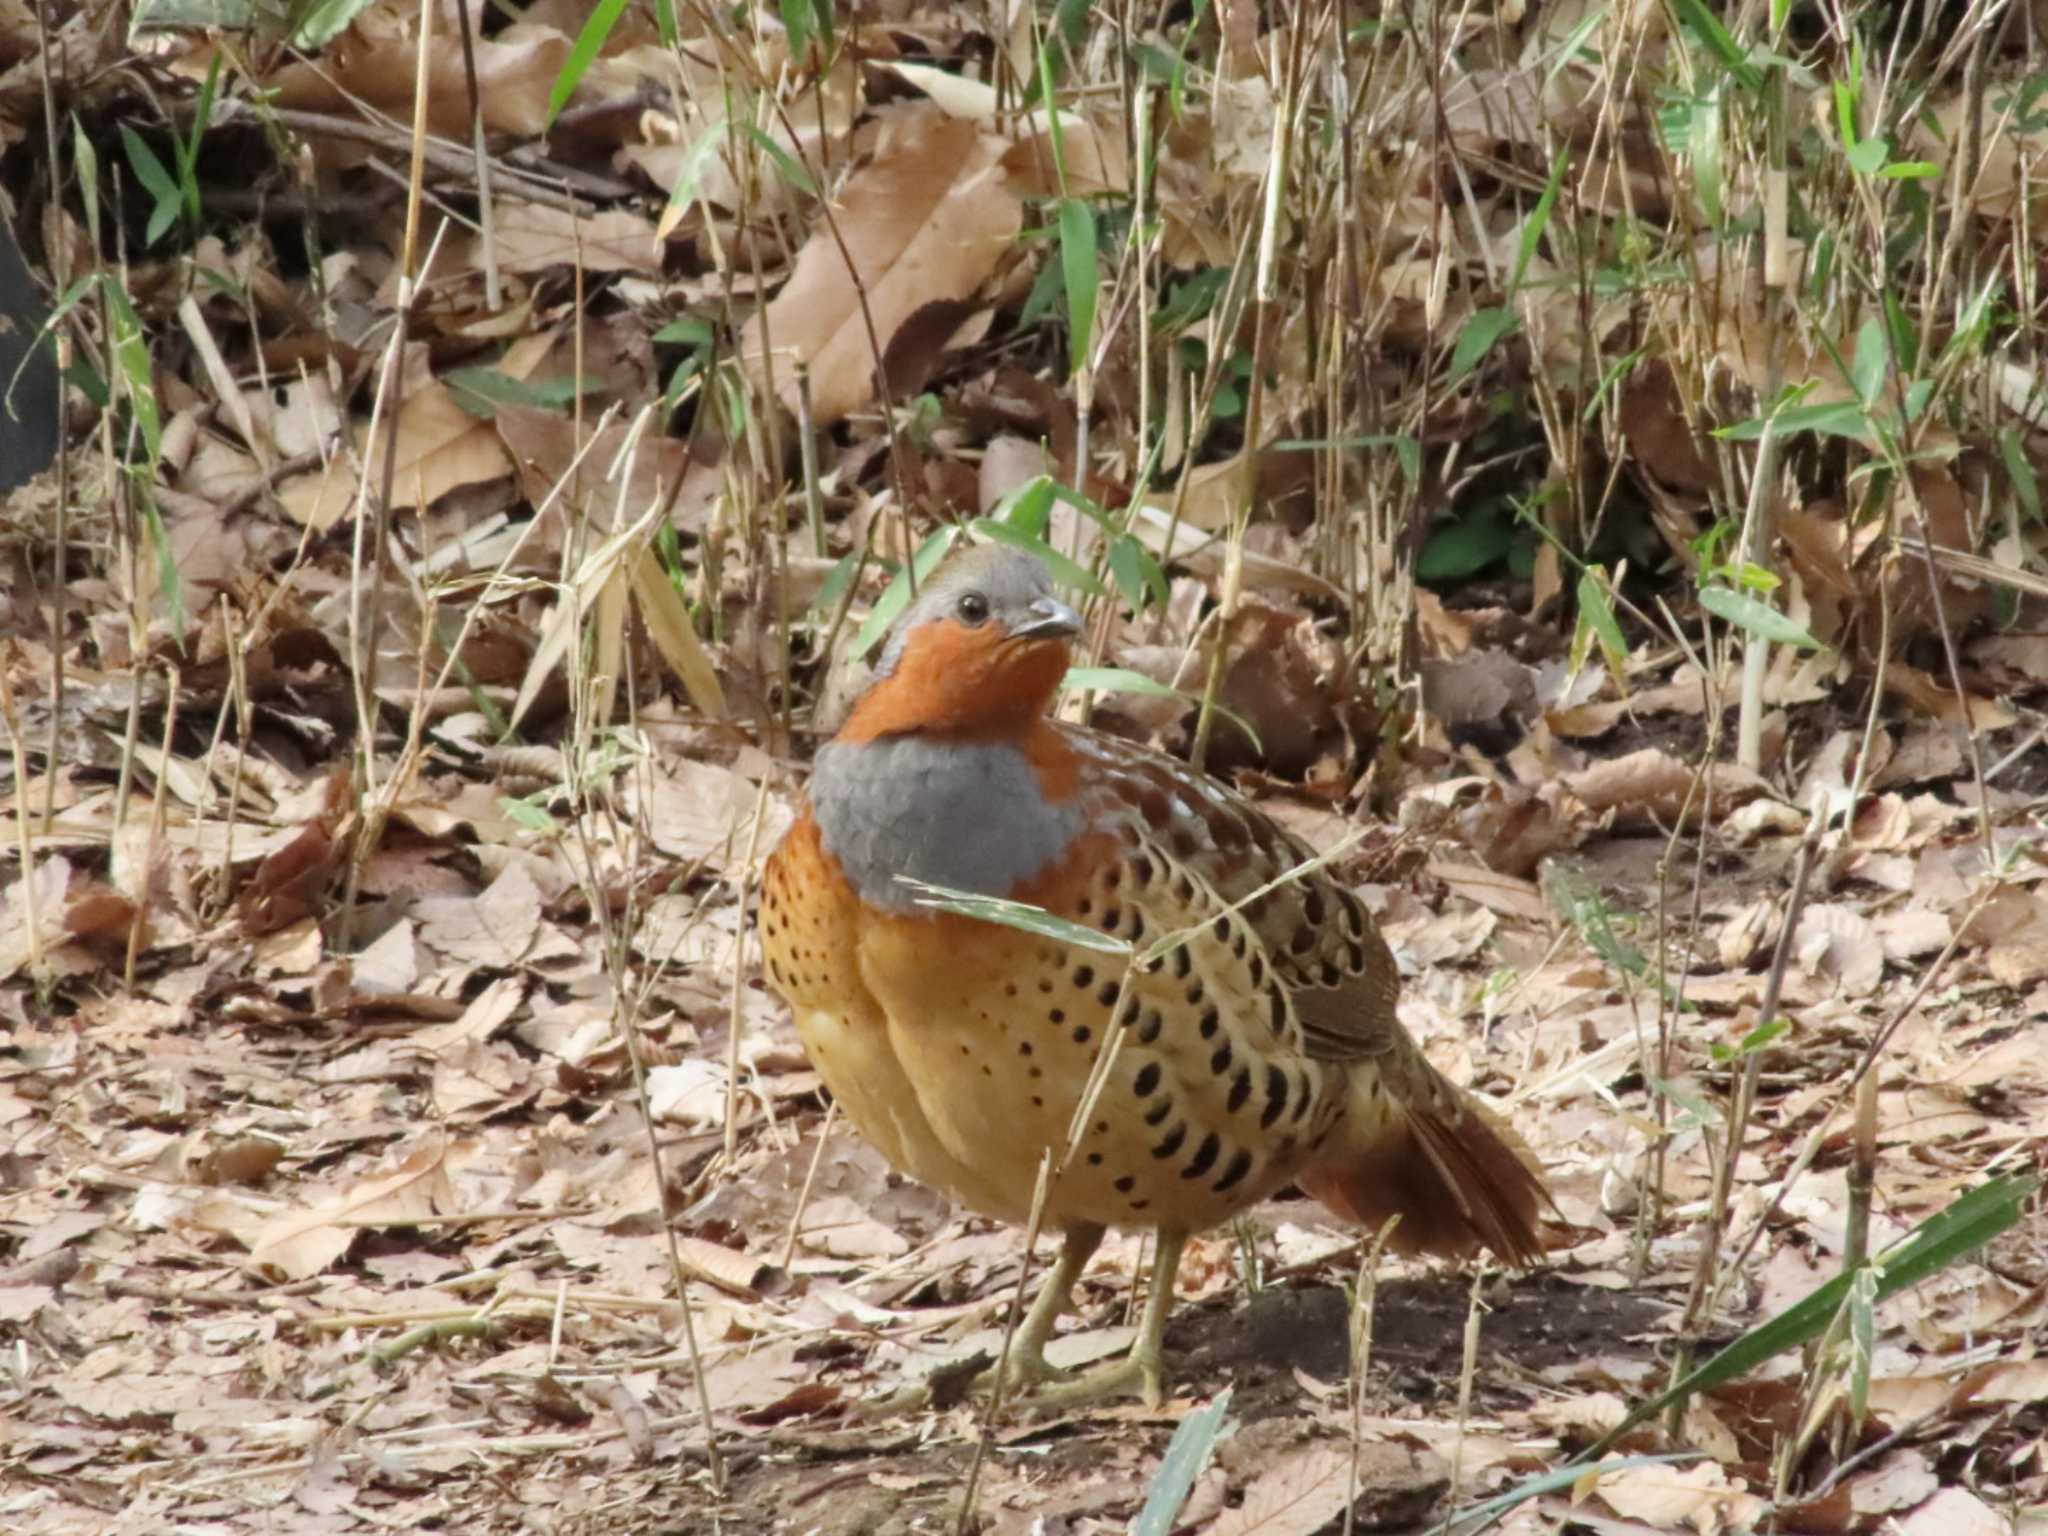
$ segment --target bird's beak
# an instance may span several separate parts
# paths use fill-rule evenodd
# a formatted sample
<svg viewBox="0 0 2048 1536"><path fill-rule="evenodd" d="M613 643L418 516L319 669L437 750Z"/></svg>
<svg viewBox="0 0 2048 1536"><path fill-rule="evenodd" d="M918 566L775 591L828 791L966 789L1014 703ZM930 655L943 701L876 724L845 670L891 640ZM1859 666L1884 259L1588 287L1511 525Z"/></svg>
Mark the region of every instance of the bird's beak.
<svg viewBox="0 0 2048 1536"><path fill-rule="evenodd" d="M1015 640L1032 640L1066 638L1079 634L1082 626L1081 618L1071 607L1050 596L1033 601L1028 611L1029 617L1009 631L1008 638Z"/></svg>

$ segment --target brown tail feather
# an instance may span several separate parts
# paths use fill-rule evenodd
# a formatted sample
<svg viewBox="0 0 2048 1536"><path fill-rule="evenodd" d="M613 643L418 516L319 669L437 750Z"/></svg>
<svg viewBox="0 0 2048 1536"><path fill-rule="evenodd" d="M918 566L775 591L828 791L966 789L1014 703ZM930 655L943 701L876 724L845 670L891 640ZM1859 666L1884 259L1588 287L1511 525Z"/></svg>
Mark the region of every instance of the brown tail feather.
<svg viewBox="0 0 2048 1536"><path fill-rule="evenodd" d="M1460 1258L1483 1245L1511 1264L1528 1265L1543 1253L1536 1217L1550 1199L1539 1165L1519 1136L1481 1103L1439 1078L1422 1100L1390 1105L1367 1084L1354 1088L1354 1107L1324 1146L1331 1158L1304 1171L1299 1186L1338 1215L1376 1229L1397 1212L1401 1219L1388 1245L1398 1252Z"/></svg>

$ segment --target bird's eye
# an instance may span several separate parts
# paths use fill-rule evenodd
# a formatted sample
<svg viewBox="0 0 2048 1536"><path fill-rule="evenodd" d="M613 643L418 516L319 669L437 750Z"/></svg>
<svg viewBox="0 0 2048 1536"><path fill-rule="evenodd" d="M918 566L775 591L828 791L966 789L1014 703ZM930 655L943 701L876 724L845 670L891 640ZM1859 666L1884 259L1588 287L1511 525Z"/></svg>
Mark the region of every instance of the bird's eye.
<svg viewBox="0 0 2048 1536"><path fill-rule="evenodd" d="M956 613L962 622L971 626L983 624L989 618L989 605L987 597L978 591L970 591L961 595L956 604Z"/></svg>

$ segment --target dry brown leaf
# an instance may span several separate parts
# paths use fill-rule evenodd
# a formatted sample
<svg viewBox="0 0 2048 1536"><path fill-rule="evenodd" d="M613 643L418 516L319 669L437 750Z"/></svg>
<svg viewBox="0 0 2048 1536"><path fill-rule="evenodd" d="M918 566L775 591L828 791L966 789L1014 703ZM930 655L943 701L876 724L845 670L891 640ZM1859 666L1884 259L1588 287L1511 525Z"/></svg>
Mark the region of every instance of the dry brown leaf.
<svg viewBox="0 0 2048 1536"><path fill-rule="evenodd" d="M392 498L393 508L426 507L456 488L487 482L509 475L513 469L492 423L472 416L446 386L424 374L425 348L408 348L408 380L397 423ZM336 454L324 469L290 479L279 490L279 500L293 519L323 533L356 507L360 490L366 483L381 495L384 473L386 435L381 421L372 435L368 416L354 423L355 452Z"/></svg>
<svg viewBox="0 0 2048 1536"><path fill-rule="evenodd" d="M708 861L714 870L732 871L747 858L750 848L761 858L775 846L794 814L780 798L771 796L763 806L760 780L699 760L679 760L667 765L661 774L629 779L625 794L629 815L644 816L653 843L664 855L691 866Z"/></svg>
<svg viewBox="0 0 2048 1536"><path fill-rule="evenodd" d="M1682 814L1697 817L1708 798L1706 786L1696 782L1702 774L1694 766L1654 746L1565 775L1564 783L1592 812L1613 811L1619 820L1634 824L1648 822L1668 826ZM1721 815L1768 792L1767 786L1756 775L1731 764L1706 764L1704 775L1712 780L1711 800Z"/></svg>
<svg viewBox="0 0 2048 1536"><path fill-rule="evenodd" d="M741 337L741 353L764 387L794 413L798 405L797 363L809 369L812 420L821 426L835 422L873 399L878 365L905 322L932 303L969 301L995 269L1022 225L1022 203L1000 164L1003 142L925 103L885 111L872 159L839 190L830 224L821 220L799 254L790 281Z"/></svg>
<svg viewBox="0 0 2048 1536"><path fill-rule="evenodd" d="M1810 973L1830 978L1844 996L1865 996L1876 990L1883 976L1884 949L1880 937L1869 921L1855 909L1839 903L1809 903L1801 912L1794 953L1799 964Z"/></svg>
<svg viewBox="0 0 2048 1536"><path fill-rule="evenodd" d="M1996 893L1972 918L1962 934L1966 942L1985 945L1984 963L1996 979L2009 986L2024 986L2048 978L2048 898L2018 887L2009 887Z"/></svg>
<svg viewBox="0 0 2048 1536"><path fill-rule="evenodd" d="M289 1211L268 1221L250 1242L250 1264L298 1280L320 1273L343 1254L366 1226L397 1225L455 1211L457 1202L451 1175L475 1149L433 1132L418 1143L395 1170L356 1181L313 1206Z"/></svg>
<svg viewBox="0 0 2048 1536"><path fill-rule="evenodd" d="M1349 1448L1323 1441L1285 1453L1252 1478L1238 1507L1225 1510L1208 1529L1207 1536L1307 1536L1322 1529L1344 1510L1350 1486L1352 1458ZM1393 1447L1376 1445L1362 1447L1368 1475ZM1404 1464L1412 1460L1406 1453L1396 1453ZM1372 1486L1361 1478L1361 1492Z"/></svg>
<svg viewBox="0 0 2048 1536"><path fill-rule="evenodd" d="M662 270L662 251L653 222L625 208L575 214L561 208L521 202L504 202L496 204L491 252L503 272L535 274L552 268L581 269L592 274L629 272L653 276ZM436 277L443 279L481 271L486 250L480 235L445 249L444 258L436 263Z"/></svg>
<svg viewBox="0 0 2048 1536"><path fill-rule="evenodd" d="M390 12L372 8L318 60L288 65L268 79L269 102L278 108L354 116L364 102L409 123L420 54L409 15L396 21ZM490 37L471 41L484 129L524 138L540 133L545 128L551 91L569 55L569 38L555 29L516 23ZM471 128L470 92L461 46L445 35L428 51L429 131L466 144ZM368 153L362 145L326 138L322 152L336 165L354 164Z"/></svg>
<svg viewBox="0 0 2048 1536"><path fill-rule="evenodd" d="M1685 1526L1701 1536L1717 1536L1721 1531L1751 1528L1766 1508L1764 1502L1712 1461L1703 1461L1687 1469L1664 1465L1634 1467L1598 1475L1596 1494L1618 1514L1662 1528Z"/></svg>

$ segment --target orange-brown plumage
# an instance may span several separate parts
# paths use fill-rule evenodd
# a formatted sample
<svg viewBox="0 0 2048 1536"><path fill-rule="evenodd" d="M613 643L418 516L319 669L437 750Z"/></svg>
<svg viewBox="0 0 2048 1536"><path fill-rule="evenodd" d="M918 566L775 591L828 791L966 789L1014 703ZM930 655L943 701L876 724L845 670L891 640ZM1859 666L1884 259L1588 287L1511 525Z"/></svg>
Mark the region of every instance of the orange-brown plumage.
<svg viewBox="0 0 2048 1536"><path fill-rule="evenodd" d="M1397 1249L1456 1255L1484 1246L1517 1263L1535 1257L1542 1179L1514 1135L1429 1065L1394 1015L1397 970L1367 911L1321 868L1288 878L1310 851L1247 801L1173 760L1046 717L1078 621L1052 598L1043 566L1015 550L982 549L954 560L898 624L874 679L823 751L802 816L768 863L761 908L764 955L816 1066L852 1121L899 1167L1004 1220L1027 1217L1043 1152L1062 1149L1092 1069L1112 1050L1102 1093L1048 1191L1043 1215L1068 1241L1009 1363L1035 1376L1062 1299L1107 1226L1157 1227L1161 1259L1131 1368L1149 1397L1159 1393L1159 1337L1181 1240L1295 1181L1346 1218L1376 1223L1398 1213ZM904 879L1022 901L1130 944L1129 957L931 908Z"/></svg>

